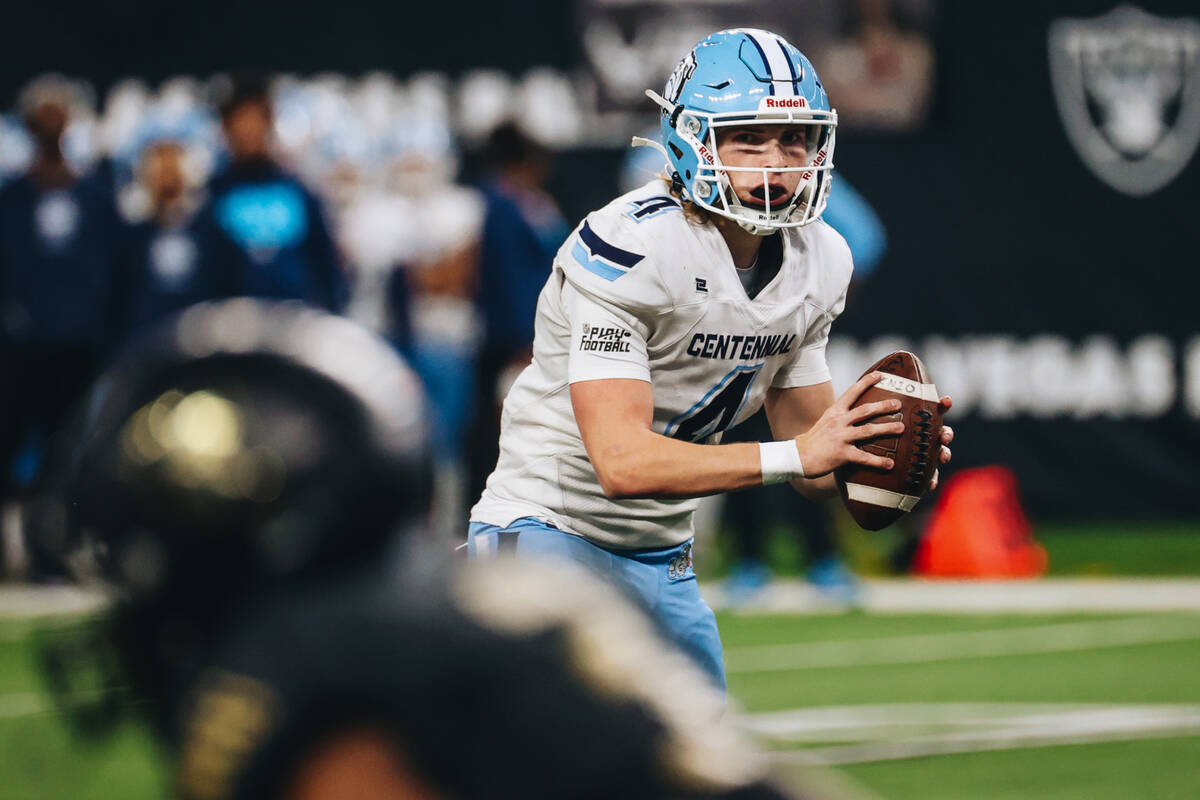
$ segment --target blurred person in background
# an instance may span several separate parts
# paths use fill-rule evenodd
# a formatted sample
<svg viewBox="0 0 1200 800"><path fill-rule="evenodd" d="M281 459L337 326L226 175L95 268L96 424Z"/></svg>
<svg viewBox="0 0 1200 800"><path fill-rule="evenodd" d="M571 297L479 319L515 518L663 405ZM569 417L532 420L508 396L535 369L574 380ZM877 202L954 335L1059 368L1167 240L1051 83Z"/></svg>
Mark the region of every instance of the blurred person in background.
<svg viewBox="0 0 1200 800"><path fill-rule="evenodd" d="M95 388L53 496L70 531L60 554L116 589L113 607L82 631L60 632L45 645L52 682L73 718L99 733L126 712L147 715L167 749L176 795L187 800L474 798L733 798L768 800L790 796L765 781L762 761L723 719L724 703L682 655L660 643L647 619L589 576L513 563L478 565L463 573L419 547L427 520L429 473L427 432L419 382L388 346L351 322L315 311L240 299L195 307L131 347ZM75 695L77 669L100 679L104 691Z"/></svg>
<svg viewBox="0 0 1200 800"><path fill-rule="evenodd" d="M6 497L35 480L42 447L95 376L98 365L114 335L114 270L120 227L116 206L103 184L74 173L63 153L63 138L78 91L62 77L48 75L31 83L20 95L20 111L35 148L29 169L0 188L0 370L6 386L0 396L0 481ZM40 571L35 554L34 576Z"/></svg>
<svg viewBox="0 0 1200 800"><path fill-rule="evenodd" d="M192 184L187 163L188 154L184 143L179 137L159 136L151 139L144 148L136 171L137 182L145 202L142 218L133 222L126 233L118 277L117 316L120 335L125 340L169 314L200 301L217 298L222 287L211 263L202 260L193 222L199 203L199 188Z"/></svg>
<svg viewBox="0 0 1200 800"><path fill-rule="evenodd" d="M486 175L481 185L486 205L478 264L477 304L482 314L484 331L476 368L474 422L471 435L470 498L478 497L499 456L500 406L516 374L530 363L538 296L550 272L554 255L570 230L546 187L552 168L551 154L521 130L515 122L507 122L492 130L482 151Z"/></svg>
<svg viewBox="0 0 1200 800"><path fill-rule="evenodd" d="M212 270L221 274L223 294L280 299L297 299L328 310L339 310L345 301L345 280L321 202L295 177L278 164L272 154L273 109L266 80L253 76L240 76L231 81L219 103L222 125L231 161L209 181L207 201L198 218L196 229L203 257Z"/></svg>
<svg viewBox="0 0 1200 800"><path fill-rule="evenodd" d="M378 155L350 201L338 209L338 237L347 256L352 286L347 315L382 333L408 357L426 387L430 400L436 465L435 517L439 533L447 540L465 524L465 436L474 400L474 370L482 323L475 301L478 278L479 245L484 216L484 200L477 189L456 184L457 154L448 127L434 116L408 111L393 118L376 143Z"/></svg>
<svg viewBox="0 0 1200 800"><path fill-rule="evenodd" d="M842 123L848 127L904 131L917 129L924 123L931 100L934 62L933 50L927 38L920 30L905 4L896 0L854 0L845 10L844 36L820 53L820 60L828 76L827 87L830 94L838 97Z"/></svg>
<svg viewBox="0 0 1200 800"><path fill-rule="evenodd" d="M0 113L0 186L9 180L22 174L32 160L33 147L26 128L18 113Z"/></svg>
<svg viewBox="0 0 1200 800"><path fill-rule="evenodd" d="M386 169L390 188L409 203L407 269L392 272L388 296L393 318L408 320L410 336L407 351L430 396L437 467L435 500L438 531L444 540L455 539L466 523L467 429L471 422L475 398L476 360L483 330L483 316L477 304L481 240L485 217L485 199L479 190L454 183L458 163L449 130L436 119L415 117L393 133L395 152Z"/></svg>

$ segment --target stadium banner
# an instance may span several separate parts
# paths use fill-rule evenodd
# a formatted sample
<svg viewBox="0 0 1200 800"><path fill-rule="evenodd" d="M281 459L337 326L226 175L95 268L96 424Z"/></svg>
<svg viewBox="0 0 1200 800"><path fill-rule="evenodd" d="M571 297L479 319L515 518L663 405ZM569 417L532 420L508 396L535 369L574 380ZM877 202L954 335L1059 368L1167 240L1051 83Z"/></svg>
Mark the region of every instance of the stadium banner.
<svg viewBox="0 0 1200 800"><path fill-rule="evenodd" d="M843 386L867 364L900 345L920 353L937 384L957 401L947 420L957 428L954 468L999 463L1013 468L1032 511L1042 515L1200 516L1200 224L1200 162L1194 153L1200 130L1200 14L1193 3L1147 3L1138 11L1106 3L1038 4L945 4L936 31L939 76L933 113L926 131L902 135L840 134L836 158L839 171L872 203L887 228L888 252L851 299L829 353Z"/></svg>

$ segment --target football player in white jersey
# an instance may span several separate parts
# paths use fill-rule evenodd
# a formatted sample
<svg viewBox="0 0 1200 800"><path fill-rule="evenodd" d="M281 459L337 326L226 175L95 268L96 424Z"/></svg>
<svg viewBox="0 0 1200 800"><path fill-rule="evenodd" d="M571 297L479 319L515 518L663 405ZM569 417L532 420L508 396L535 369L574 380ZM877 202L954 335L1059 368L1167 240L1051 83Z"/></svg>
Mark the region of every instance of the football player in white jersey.
<svg viewBox="0 0 1200 800"><path fill-rule="evenodd" d="M830 188L836 117L810 61L783 38L765 31L740 29L717 32L699 43L677 66L662 95L646 92L662 109L662 143L655 143L668 159L669 179L652 181L588 215L561 247L537 307L533 361L515 382L504 403L499 461L470 517L469 552L474 559L509 550L520 556L561 556L589 565L645 601L666 632L724 686L721 646L713 614L700 596L691 563L692 515L701 496L787 480L807 496L834 494L833 469L848 462L891 470L892 461L854 447L855 441L903 431L903 423L886 418L901 407L895 399L850 407L879 375L866 375L836 400L824 354L830 327L843 308L853 264L844 239L819 219ZM776 442L718 445L721 432L765 405ZM940 460L949 461L952 433L947 427Z"/></svg>

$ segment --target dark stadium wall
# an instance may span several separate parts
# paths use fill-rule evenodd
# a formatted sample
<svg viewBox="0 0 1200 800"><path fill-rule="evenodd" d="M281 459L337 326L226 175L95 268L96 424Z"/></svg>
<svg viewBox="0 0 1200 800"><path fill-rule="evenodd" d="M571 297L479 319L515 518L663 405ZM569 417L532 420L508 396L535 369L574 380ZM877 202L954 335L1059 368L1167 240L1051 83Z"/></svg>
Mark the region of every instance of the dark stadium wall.
<svg viewBox="0 0 1200 800"><path fill-rule="evenodd" d="M1197 362L1200 229L1193 220L1200 203L1200 158L1195 157L1168 186L1142 198L1112 190L1091 172L1069 141L1052 92L1047 28L1061 17L1096 17L1117 4L1077 3L945 3L938 31L939 89L931 130L911 136L841 136L837 153L838 167L874 205L888 227L889 249L884 261L847 310L837 330L859 342L901 335L918 347L935 335L968 361L960 377L960 413L949 417L961 433L955 446L955 467L1005 462L1017 472L1030 505L1042 515L1200 515L1200 366ZM1162 17L1197 16L1195 3L1147 3L1143 7ZM1049 343L1040 356L1029 354L1031 343ZM955 386L934 371L944 390ZM864 364L877 355L863 351Z"/></svg>
<svg viewBox="0 0 1200 800"><path fill-rule="evenodd" d="M253 2L230 0L170 3L124 0L90 3L73 0L53 4L11 3L4 8L5 45L0 50L0 97L9 105L27 79L52 70L90 79L101 91L124 76L138 76L154 82L178 74L207 75L227 69L285 70L306 73L330 70L353 73L383 68L404 75L427 69L455 72L483 65L516 71L538 64L566 68L577 62L578 48L571 30L572 4L558 0L527 0L511 4L484 2L429 3L308 0Z"/></svg>

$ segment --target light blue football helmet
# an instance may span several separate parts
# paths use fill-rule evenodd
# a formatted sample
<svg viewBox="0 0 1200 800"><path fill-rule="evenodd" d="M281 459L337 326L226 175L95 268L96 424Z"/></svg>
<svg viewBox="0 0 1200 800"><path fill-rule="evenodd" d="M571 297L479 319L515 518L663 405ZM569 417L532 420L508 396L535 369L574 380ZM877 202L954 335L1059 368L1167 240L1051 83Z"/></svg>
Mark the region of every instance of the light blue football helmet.
<svg viewBox="0 0 1200 800"><path fill-rule="evenodd" d="M695 46L679 63L667 82L662 96L650 90L645 93L662 108L662 144L635 137L635 145L652 145L665 152L672 181L686 199L713 213L732 219L751 233L764 236L777 229L803 226L821 217L831 185L837 116L810 61L796 48L777 34L755 29L731 29L712 34ZM782 168L738 167L722 165L717 153L717 132L723 127L743 127L749 124L790 124L810 126L806 165ZM754 208L741 203L729 184L729 172L762 172L765 191L770 173L798 172L802 178L792 196L771 202L770 192L765 193L765 208Z"/></svg>

